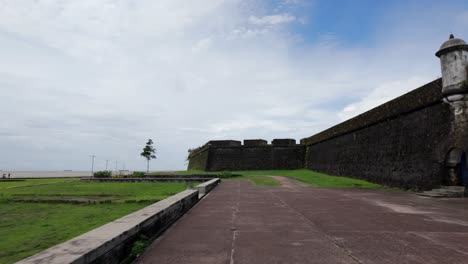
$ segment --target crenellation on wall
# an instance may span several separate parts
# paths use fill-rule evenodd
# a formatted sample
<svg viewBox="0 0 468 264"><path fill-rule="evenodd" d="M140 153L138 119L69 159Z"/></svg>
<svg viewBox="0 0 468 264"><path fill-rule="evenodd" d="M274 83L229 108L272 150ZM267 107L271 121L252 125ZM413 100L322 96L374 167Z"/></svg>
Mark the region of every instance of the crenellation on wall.
<svg viewBox="0 0 468 264"><path fill-rule="evenodd" d="M211 146L218 147L230 147L241 146L242 144L242 142L241 141L231 140L212 140L207 143L207 144Z"/></svg>
<svg viewBox="0 0 468 264"><path fill-rule="evenodd" d="M276 139L272 140L272 145L275 146L295 146L296 144L296 140L294 139Z"/></svg>
<svg viewBox="0 0 468 264"><path fill-rule="evenodd" d="M204 145L203 151L199 151L189 156L189 164L188 168L192 170L217 171L232 170L264 170L304 168L305 145L296 144L296 140L292 139L280 140L273 140L274 144L268 144L267 140L259 139L245 139L243 145L238 141L228 140L230 141L216 141L214 145L211 141Z"/></svg>
<svg viewBox="0 0 468 264"><path fill-rule="evenodd" d="M263 139L246 139L242 142L244 143L243 145L247 147L248 146L264 146L268 145L268 141Z"/></svg>

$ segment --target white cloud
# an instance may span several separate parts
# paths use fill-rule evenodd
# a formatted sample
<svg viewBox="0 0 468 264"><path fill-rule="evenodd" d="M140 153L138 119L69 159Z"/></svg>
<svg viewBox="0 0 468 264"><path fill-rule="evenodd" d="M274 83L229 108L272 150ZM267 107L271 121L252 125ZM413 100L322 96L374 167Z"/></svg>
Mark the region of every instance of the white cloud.
<svg viewBox="0 0 468 264"><path fill-rule="evenodd" d="M348 117L417 86L424 81L434 79L439 72L437 59L432 55L442 40L427 36L389 35L380 39L376 48L348 48L336 38L326 37L312 43L296 43L296 37L287 29L299 18L290 7L300 1L281 1L287 8L267 8L270 1L213 0L199 1L171 0L114 1L108 0L58 1L16 1L0 0L0 121L0 169L88 169L89 153L97 156L97 169L103 169L105 159L125 161L128 168L143 169L146 161L137 156L148 138L155 140L159 156L152 169L183 169L187 149L200 145L213 138L263 138L290 137L298 139L314 134ZM425 22L419 33L434 28ZM392 25L398 29L412 26ZM392 27L384 26L390 33ZM339 112L346 106L348 111Z"/></svg>
<svg viewBox="0 0 468 264"><path fill-rule="evenodd" d="M292 22L296 20L296 17L293 16L289 14L278 14L274 15L269 15L261 17L251 16L249 18L249 22L254 25L277 25L284 24Z"/></svg>
<svg viewBox="0 0 468 264"><path fill-rule="evenodd" d="M367 111L393 99L419 87L433 80L430 78L413 77L409 79L404 81L393 81L381 84L371 91L359 101L348 105L340 112L339 111L338 115L341 121L349 119Z"/></svg>

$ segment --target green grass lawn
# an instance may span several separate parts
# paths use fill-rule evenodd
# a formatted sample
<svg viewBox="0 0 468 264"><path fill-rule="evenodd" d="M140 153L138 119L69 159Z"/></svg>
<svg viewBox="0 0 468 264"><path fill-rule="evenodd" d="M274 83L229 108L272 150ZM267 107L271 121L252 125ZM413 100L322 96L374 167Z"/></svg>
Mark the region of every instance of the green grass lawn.
<svg viewBox="0 0 468 264"><path fill-rule="evenodd" d="M243 176L238 176L230 178L228 179L231 180L247 180L251 182L257 186L279 186L280 184L279 182L270 177L262 175L241 175Z"/></svg>
<svg viewBox="0 0 468 264"><path fill-rule="evenodd" d="M155 175L168 175L172 174L179 175L190 175L195 174L193 175L200 174L208 174L217 175L223 173L221 172L209 172L197 170L190 170L186 171L159 171L151 172L148 174Z"/></svg>
<svg viewBox="0 0 468 264"><path fill-rule="evenodd" d="M248 176L251 175L265 175L282 176L292 178L310 185L315 187L328 188L354 188L375 189L383 187L380 185L357 179L344 177L332 176L304 169L298 170L278 170L256 171L236 171L232 173Z"/></svg>
<svg viewBox="0 0 468 264"><path fill-rule="evenodd" d="M81 182L77 179L37 179L15 182L0 182L0 263L12 263L41 251L49 247L72 238L148 205L184 190L188 187L186 183L113 183ZM66 202L71 200L78 203ZM46 200L50 202L40 202Z"/></svg>
<svg viewBox="0 0 468 264"><path fill-rule="evenodd" d="M278 186L281 184L270 177L262 175L250 174L247 172L242 172L242 174L231 178L225 178L231 180L247 180L253 183L258 186ZM241 174L241 172L208 172L196 170L190 170L188 171L179 171L157 172L152 172L149 174L156 175L164 175L168 174L185 175L208 174L216 176L223 178L224 174Z"/></svg>
<svg viewBox="0 0 468 264"><path fill-rule="evenodd" d="M352 178L333 176L304 169L300 169L296 170L273 170L251 171L231 171L232 174L240 174L241 176L230 178L233 179L238 179L249 180L255 184L260 186L265 185L275 186L280 184L278 182L266 176L266 175L275 176L282 176L292 178L315 187L326 188L354 188L375 189L382 188L382 186L362 180ZM182 175L187 174L214 174L219 175L224 173L222 172L206 172L193 170L191 171L172 172Z"/></svg>
<svg viewBox="0 0 468 264"><path fill-rule="evenodd" d="M375 189L382 188L382 186L378 184L372 183L362 180L344 177L332 176L325 174L303 169L304 170L282 170L260 171L237 171L232 173L238 173L244 175L267 175L282 176L294 179L308 184L315 187L326 188L352 188Z"/></svg>
<svg viewBox="0 0 468 264"><path fill-rule="evenodd" d="M24 186L29 185L39 185L55 183L60 183L70 181L79 181L79 179L77 178L48 178L46 179L25 179L23 180L19 179L15 179L12 181L0 181L0 190L7 188L14 187Z"/></svg>

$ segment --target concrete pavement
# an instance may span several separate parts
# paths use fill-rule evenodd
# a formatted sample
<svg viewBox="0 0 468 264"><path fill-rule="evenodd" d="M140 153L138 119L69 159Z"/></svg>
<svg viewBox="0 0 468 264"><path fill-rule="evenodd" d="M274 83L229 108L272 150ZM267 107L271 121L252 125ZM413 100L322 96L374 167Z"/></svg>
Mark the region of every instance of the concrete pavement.
<svg viewBox="0 0 468 264"><path fill-rule="evenodd" d="M421 197L401 191L325 189L306 187L290 179L282 178L283 187L256 187L246 181L224 181L204 199L195 206L160 238L153 243L139 260L139 263L273 263L463 263L468 263L468 199L456 199L440 200Z"/></svg>

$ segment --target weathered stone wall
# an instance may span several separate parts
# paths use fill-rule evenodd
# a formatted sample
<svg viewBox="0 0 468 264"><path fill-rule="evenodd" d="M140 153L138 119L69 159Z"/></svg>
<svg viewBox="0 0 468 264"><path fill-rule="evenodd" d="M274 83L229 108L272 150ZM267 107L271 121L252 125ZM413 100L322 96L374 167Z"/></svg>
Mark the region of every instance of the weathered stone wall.
<svg viewBox="0 0 468 264"><path fill-rule="evenodd" d="M441 100L442 90L442 79L438 79L400 97L315 135L301 140L301 145L296 145L294 140L273 140L271 146L260 140L245 141L242 147L239 141L217 141L200 151L193 153L189 168L194 167L204 170L216 171L227 170L252 170L305 168L333 175L345 176L363 179L391 186L416 189L429 189L435 186L447 183L450 166L454 167L459 166L461 155L468 150L468 106L458 106L464 109L456 110ZM448 156L455 161L447 162Z"/></svg>
<svg viewBox="0 0 468 264"><path fill-rule="evenodd" d="M207 167L207 171L240 170L266 170L289 169L304 168L305 147L301 145L298 145L286 147L278 147L269 145L267 146L249 147L245 146L237 147L228 147L210 148L210 156Z"/></svg>
<svg viewBox="0 0 468 264"><path fill-rule="evenodd" d="M211 141L198 151L194 152L190 155L188 168L192 169L208 171L241 170L267 170L304 168L305 146L296 144L294 140L274 141L279 145L268 145L266 141L262 140L245 140L242 146L239 141Z"/></svg>
<svg viewBox="0 0 468 264"><path fill-rule="evenodd" d="M209 152L209 148L208 147L204 147L200 149L193 152L189 155L189 161L188 170L198 170L205 171L207 166Z"/></svg>
<svg viewBox="0 0 468 264"><path fill-rule="evenodd" d="M325 131L302 141L307 147L306 168L334 175L346 176L363 179L392 186L417 189L428 189L445 181L446 173L445 159L451 148L459 147L458 136L454 132L454 116L449 106L441 102L440 97L442 87L439 79L385 104Z"/></svg>

